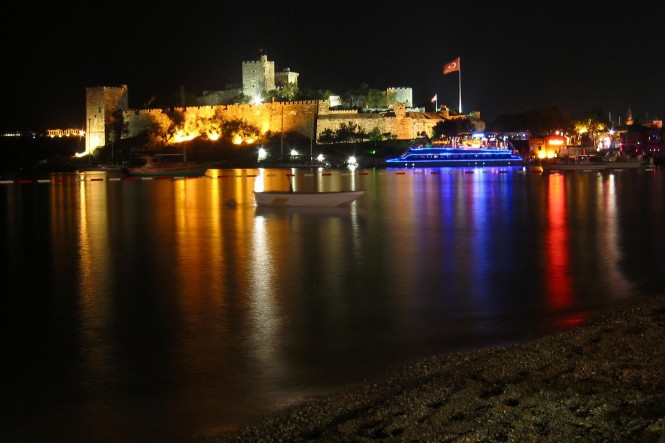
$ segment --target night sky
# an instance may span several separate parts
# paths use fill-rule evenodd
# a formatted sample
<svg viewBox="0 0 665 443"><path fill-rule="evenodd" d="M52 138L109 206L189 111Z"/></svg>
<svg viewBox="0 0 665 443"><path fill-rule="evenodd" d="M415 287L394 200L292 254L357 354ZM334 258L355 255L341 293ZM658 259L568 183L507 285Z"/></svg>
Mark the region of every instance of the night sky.
<svg viewBox="0 0 665 443"><path fill-rule="evenodd" d="M0 33L2 48L0 131L84 127L85 87L128 85L130 108L141 108L153 96L172 96L182 85L188 94L199 95L205 90L220 90L242 82L241 62L258 59L262 49L278 70L288 68L299 73L300 88L328 89L340 95L365 83L371 88L412 87L414 104L433 111L432 96L438 94L438 104L458 109L458 73L442 75L443 65L460 56L463 111L479 111L483 120L490 122L497 116L557 106L577 117L595 107L624 122L628 106L641 122L665 116L664 4L653 0L609 6L609 2L561 2L541 4L534 2L406 2L410 9L387 5L377 9L378 2L339 1L324 7L310 2L291 7L275 2L260 9L254 1L230 6L229 2L186 2L168 7L158 3L93 2L72 8L57 2L34 6L27 2L7 7Z"/></svg>

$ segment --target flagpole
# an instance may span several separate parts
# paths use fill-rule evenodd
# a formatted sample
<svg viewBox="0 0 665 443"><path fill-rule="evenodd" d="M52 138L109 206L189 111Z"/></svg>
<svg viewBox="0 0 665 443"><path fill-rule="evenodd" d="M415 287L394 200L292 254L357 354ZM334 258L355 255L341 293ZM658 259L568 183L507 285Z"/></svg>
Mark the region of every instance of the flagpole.
<svg viewBox="0 0 665 443"><path fill-rule="evenodd" d="M461 85L461 58L460 60L460 65L458 71L458 79L459 85L458 83L459 99L459 105L458 110L459 114L462 114L462 104Z"/></svg>
<svg viewBox="0 0 665 443"><path fill-rule="evenodd" d="M458 73L458 83L459 99L459 103L458 110L459 114L462 114L462 109L461 86L461 57L458 57L452 61L444 66L443 73L445 75L457 71Z"/></svg>

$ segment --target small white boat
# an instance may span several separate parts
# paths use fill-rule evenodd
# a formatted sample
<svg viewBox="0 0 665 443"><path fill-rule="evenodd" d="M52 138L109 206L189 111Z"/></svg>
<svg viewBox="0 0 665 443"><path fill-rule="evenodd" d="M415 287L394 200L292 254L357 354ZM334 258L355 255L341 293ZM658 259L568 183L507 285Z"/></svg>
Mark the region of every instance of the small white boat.
<svg viewBox="0 0 665 443"><path fill-rule="evenodd" d="M364 190L358 190L356 191L309 192L270 191L266 191L262 192L256 191L254 193L257 206L284 207L291 207L295 206L308 207L330 207L343 205L354 201L366 194Z"/></svg>

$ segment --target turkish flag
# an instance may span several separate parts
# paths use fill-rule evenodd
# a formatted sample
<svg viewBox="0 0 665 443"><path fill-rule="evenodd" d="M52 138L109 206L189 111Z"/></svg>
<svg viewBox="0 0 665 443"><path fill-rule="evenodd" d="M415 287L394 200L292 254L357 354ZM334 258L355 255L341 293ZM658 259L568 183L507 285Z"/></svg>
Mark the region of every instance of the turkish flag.
<svg viewBox="0 0 665 443"><path fill-rule="evenodd" d="M450 62L444 66L443 73L444 75L447 74L460 70L460 57L457 57L456 59Z"/></svg>

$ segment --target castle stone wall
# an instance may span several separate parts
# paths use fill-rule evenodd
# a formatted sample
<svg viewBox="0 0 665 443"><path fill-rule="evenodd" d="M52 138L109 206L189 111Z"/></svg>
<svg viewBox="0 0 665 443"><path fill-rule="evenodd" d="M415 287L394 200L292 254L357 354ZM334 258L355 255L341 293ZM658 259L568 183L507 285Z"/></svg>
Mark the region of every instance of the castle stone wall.
<svg viewBox="0 0 665 443"><path fill-rule="evenodd" d="M215 122L220 123L224 121L240 121L257 127L262 135L269 133L294 132L310 138L313 133L317 114L318 102L314 101L301 101L299 102L275 102L260 104L248 104L205 106L178 108L172 108L184 114L184 124L190 126L186 129L198 131L197 126L214 126ZM136 137L148 129L153 122L163 122L170 119L168 115L168 110L156 109L143 109L139 110L129 110L123 114L125 129L124 138L131 138ZM201 127L199 132L203 132L206 128Z"/></svg>
<svg viewBox="0 0 665 443"><path fill-rule="evenodd" d="M106 145L108 141L113 122L113 112L117 109L123 111L128 110L128 89L126 84L119 87L92 87L86 88L86 153L92 153L97 147Z"/></svg>
<svg viewBox="0 0 665 443"><path fill-rule="evenodd" d="M308 138L314 136L317 141L323 132L329 129L334 132L343 124L351 124L356 125L368 133L376 128L382 134L390 134L397 139L406 140L417 138L423 134L430 136L436 123L452 117L441 114L422 112L408 112L405 105L396 105L392 111L377 113L360 113L356 110L330 110L328 101L302 101L298 102L275 102L260 104L245 104L185 107L170 109L182 113L184 117L183 130L203 134L212 127L220 128L223 121L240 121L256 127L262 135L294 132ZM162 127L168 127L172 124L169 115L170 110L156 109L127 110L123 115L125 128L123 138L133 138L148 130L151 124L156 123ZM484 129L484 125L474 119L473 124L480 130Z"/></svg>
<svg viewBox="0 0 665 443"><path fill-rule="evenodd" d="M325 102L320 102L319 109L319 116L317 122L317 138L328 129L334 132L343 124L351 124L356 125L368 133L377 128L381 134L391 134L398 139L403 140L413 139L423 132L430 137L434 127L438 122L443 121L443 117L433 113L410 113L406 111L406 106L402 104L396 105L393 112L375 113L357 113L357 111L331 111Z"/></svg>

